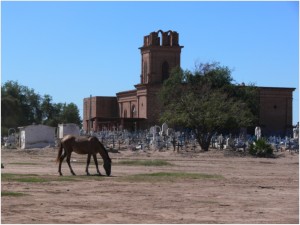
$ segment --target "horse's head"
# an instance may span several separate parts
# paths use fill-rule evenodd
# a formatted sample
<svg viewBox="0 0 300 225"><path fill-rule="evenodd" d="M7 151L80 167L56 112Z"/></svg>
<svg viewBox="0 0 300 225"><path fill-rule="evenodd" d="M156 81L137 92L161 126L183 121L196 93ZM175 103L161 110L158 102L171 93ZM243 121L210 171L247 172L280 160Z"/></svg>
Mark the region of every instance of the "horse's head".
<svg viewBox="0 0 300 225"><path fill-rule="evenodd" d="M100 154L103 159L104 162L103 167L105 169L107 177L108 176L110 176L111 172L111 160L109 156L107 151L103 145L99 140L98 138L94 137L91 138L93 139L96 146L97 147Z"/></svg>
<svg viewBox="0 0 300 225"><path fill-rule="evenodd" d="M109 176L110 176L111 172L111 159L108 159L104 160L104 165L103 166L106 172L106 175Z"/></svg>

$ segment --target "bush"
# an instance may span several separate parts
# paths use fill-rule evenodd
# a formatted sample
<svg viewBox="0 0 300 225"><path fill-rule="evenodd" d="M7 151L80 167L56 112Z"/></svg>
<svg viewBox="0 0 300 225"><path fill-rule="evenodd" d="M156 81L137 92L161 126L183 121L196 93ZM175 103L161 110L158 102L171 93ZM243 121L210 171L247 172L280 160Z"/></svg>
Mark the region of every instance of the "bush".
<svg viewBox="0 0 300 225"><path fill-rule="evenodd" d="M271 145L267 143L268 142L264 139L259 139L250 144L249 153L252 155L259 157L267 157L272 155L273 154L273 150Z"/></svg>

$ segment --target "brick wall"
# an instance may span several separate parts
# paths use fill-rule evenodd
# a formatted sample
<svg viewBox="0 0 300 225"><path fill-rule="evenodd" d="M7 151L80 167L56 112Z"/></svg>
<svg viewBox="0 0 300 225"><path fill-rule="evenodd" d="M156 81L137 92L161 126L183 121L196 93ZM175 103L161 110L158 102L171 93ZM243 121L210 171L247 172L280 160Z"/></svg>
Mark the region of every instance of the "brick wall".
<svg viewBox="0 0 300 225"><path fill-rule="evenodd" d="M263 87L259 87L260 99L260 107L259 120L262 127L262 132L266 135L285 135L291 131L292 127L292 100L293 88L279 88Z"/></svg>
<svg viewBox="0 0 300 225"><path fill-rule="evenodd" d="M88 98L84 98L84 102L83 121L83 128L84 130L88 130L88 121L90 118L90 113L92 118L94 122L96 117L97 118L118 118L118 106L117 99L118 98L114 97L94 96L96 97ZM97 126L93 123L93 127ZM91 104L91 109L90 107Z"/></svg>

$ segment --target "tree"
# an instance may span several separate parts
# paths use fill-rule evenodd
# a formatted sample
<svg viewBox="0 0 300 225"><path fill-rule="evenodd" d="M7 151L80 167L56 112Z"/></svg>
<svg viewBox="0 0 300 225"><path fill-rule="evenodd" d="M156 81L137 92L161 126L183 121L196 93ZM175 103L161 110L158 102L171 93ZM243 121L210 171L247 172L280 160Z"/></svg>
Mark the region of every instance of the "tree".
<svg viewBox="0 0 300 225"><path fill-rule="evenodd" d="M60 107L57 107L56 104L52 103L52 98L51 96L46 94L47 95L44 95L41 105L42 115L42 123L49 126L57 126L57 124L59 123L60 113L62 108L61 104Z"/></svg>
<svg viewBox="0 0 300 225"><path fill-rule="evenodd" d="M79 110L77 106L73 103L69 103L71 104L64 104L62 110L60 120L61 118L61 122L66 123L74 123L80 125L81 123L80 115L79 114Z"/></svg>
<svg viewBox="0 0 300 225"><path fill-rule="evenodd" d="M41 98L40 95L35 93L34 90L22 85L17 82L13 81L7 81L2 87L1 92L2 96L2 100L1 102L2 106L2 110L4 110L4 114L2 114L2 121L5 125L5 119L15 121L9 125L14 127L18 126L22 126L34 123L40 123L42 116L42 112L40 108L40 102ZM13 105L13 114L8 114L9 111L12 110Z"/></svg>
<svg viewBox="0 0 300 225"><path fill-rule="evenodd" d="M34 90L24 86L22 86L23 95L22 96L23 98L22 107L25 119L24 124L33 124L33 123L37 124L41 122L42 118L42 111L40 105L41 100L41 96L40 95L35 93Z"/></svg>
<svg viewBox="0 0 300 225"><path fill-rule="evenodd" d="M22 85L15 81L8 81L1 86L1 130L2 134L6 134L9 128L15 128L22 126L26 126L34 123L37 124L43 124L55 127L60 123L75 123L79 125L81 124L78 107L73 103L68 104L56 103L58 104L52 102L52 97L46 94L42 97L34 91L34 90Z"/></svg>
<svg viewBox="0 0 300 225"><path fill-rule="evenodd" d="M162 123L166 121L170 124L185 127L193 130L200 145L203 150L207 151L212 137L216 132L220 132L224 130L232 130L238 128L251 126L256 120L257 113L255 111L257 107L252 105L258 103L253 99L257 99L255 87L251 86L238 86L234 84L231 76L231 72L227 67L223 67L216 63L208 64L200 64L194 73L188 71L184 71L179 68L175 69L169 79L165 81L159 95L163 106L163 111L160 119ZM250 98L253 101L248 101Z"/></svg>
<svg viewBox="0 0 300 225"><path fill-rule="evenodd" d="M1 101L1 130L2 134L7 134L9 128L16 128L18 123L19 118L21 114L21 109L19 103L17 99L11 96L2 96Z"/></svg>
<svg viewBox="0 0 300 225"><path fill-rule="evenodd" d="M20 97L20 96L24 94L22 91L22 86L19 85L18 82L11 81L7 81L1 88L1 133L3 134L7 134L9 128L16 128L23 125L22 123L25 119L24 118L22 104Z"/></svg>

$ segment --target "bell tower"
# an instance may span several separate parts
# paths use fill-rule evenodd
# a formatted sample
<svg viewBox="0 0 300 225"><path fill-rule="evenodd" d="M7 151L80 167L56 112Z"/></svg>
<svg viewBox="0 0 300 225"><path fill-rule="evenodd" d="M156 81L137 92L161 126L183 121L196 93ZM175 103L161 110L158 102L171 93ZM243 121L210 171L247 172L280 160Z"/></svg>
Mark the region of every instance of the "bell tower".
<svg viewBox="0 0 300 225"><path fill-rule="evenodd" d="M170 30L166 32L160 30L156 32L152 32L148 35L144 37L144 42L143 46L139 48L141 51L141 69L141 84L160 84L169 77L171 69L175 67L180 65L181 48L184 47L179 45L179 34L175 31Z"/></svg>

